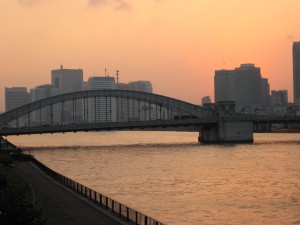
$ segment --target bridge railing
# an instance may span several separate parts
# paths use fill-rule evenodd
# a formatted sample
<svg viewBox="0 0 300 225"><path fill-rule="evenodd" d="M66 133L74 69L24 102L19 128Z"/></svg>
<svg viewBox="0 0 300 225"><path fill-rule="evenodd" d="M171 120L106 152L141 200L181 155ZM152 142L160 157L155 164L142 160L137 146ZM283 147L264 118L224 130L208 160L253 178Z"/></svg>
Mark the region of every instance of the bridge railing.
<svg viewBox="0 0 300 225"><path fill-rule="evenodd" d="M60 183L79 194L87 198L98 206L108 210L117 217L121 218L127 221L137 225L165 225L162 223L157 220L152 218L147 215L129 207L111 198L81 184L65 176L60 174L49 168L43 164L33 157L31 157L31 161L35 164L45 172Z"/></svg>

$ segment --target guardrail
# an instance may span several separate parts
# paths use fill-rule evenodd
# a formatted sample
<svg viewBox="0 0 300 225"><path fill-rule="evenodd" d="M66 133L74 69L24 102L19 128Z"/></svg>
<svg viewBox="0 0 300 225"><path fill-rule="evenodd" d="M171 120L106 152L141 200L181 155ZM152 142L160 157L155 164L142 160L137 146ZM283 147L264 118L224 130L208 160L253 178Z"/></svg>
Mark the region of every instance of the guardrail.
<svg viewBox="0 0 300 225"><path fill-rule="evenodd" d="M53 178L65 186L87 198L92 201L99 206L110 211L116 216L121 218L127 221L137 225L166 225L150 217L115 200L93 190L73 180L54 171L43 164L36 159L31 155L30 160L39 167L45 172Z"/></svg>

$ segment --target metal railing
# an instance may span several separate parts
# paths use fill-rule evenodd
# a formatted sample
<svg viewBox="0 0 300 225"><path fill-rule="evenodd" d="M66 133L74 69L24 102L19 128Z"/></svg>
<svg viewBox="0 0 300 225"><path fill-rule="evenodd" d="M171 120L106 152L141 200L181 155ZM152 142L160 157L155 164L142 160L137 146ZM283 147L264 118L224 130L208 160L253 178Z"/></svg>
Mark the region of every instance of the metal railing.
<svg viewBox="0 0 300 225"><path fill-rule="evenodd" d="M139 225L164 225L164 224L148 216L117 201L93 190L69 178L54 171L43 164L36 159L32 155L31 161L49 175L53 178L65 186L85 197L99 206L110 211L114 215L134 224Z"/></svg>

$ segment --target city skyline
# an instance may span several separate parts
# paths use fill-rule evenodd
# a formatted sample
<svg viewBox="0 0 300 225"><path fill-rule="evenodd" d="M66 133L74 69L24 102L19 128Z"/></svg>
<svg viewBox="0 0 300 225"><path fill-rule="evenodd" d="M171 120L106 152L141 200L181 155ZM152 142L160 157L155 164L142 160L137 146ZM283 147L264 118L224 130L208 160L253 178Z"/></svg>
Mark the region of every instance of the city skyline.
<svg viewBox="0 0 300 225"><path fill-rule="evenodd" d="M194 0L186 1L149 1L145 2L135 1L125 4L125 1L108 1L104 4L99 1L86 1L82 0L72 1L27 0L19 1L1 1L0 6L2 34L1 50L0 99L0 111L4 111L4 87L16 87L25 86L29 89L41 84L49 83L50 71L62 64L67 68L83 68L85 80L94 73L103 75L106 67L110 76L114 76L116 70L120 70L120 82L127 82L135 80L151 80L155 88L154 92L198 104L201 98L208 95L213 98L213 83L214 71L218 69L229 69L244 63L253 63L262 69L262 75L268 79L272 90L285 89L289 91L289 101L293 101L293 81L292 48L293 42L299 41L300 37L299 24L300 2L296 0L287 1L280 1L271 4L259 1L244 2L236 1L198 1ZM64 14L64 17L54 16Z"/></svg>

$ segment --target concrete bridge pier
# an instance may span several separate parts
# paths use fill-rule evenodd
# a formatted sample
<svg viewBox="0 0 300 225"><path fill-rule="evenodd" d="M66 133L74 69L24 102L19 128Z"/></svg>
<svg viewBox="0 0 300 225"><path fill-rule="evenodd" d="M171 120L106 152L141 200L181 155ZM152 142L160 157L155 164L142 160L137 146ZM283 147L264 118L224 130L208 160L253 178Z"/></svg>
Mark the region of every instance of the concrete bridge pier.
<svg viewBox="0 0 300 225"><path fill-rule="evenodd" d="M199 133L198 141L202 143L252 143L253 141L253 122L249 121L240 122L236 121L221 121L220 123L214 126L210 126L204 127L203 128Z"/></svg>
<svg viewBox="0 0 300 225"><path fill-rule="evenodd" d="M203 127L199 133L198 141L204 143L253 143L253 121L241 121L239 117L235 112L235 103L231 101L225 102L220 102L216 103L214 107L217 112L219 120L218 124L213 124Z"/></svg>

